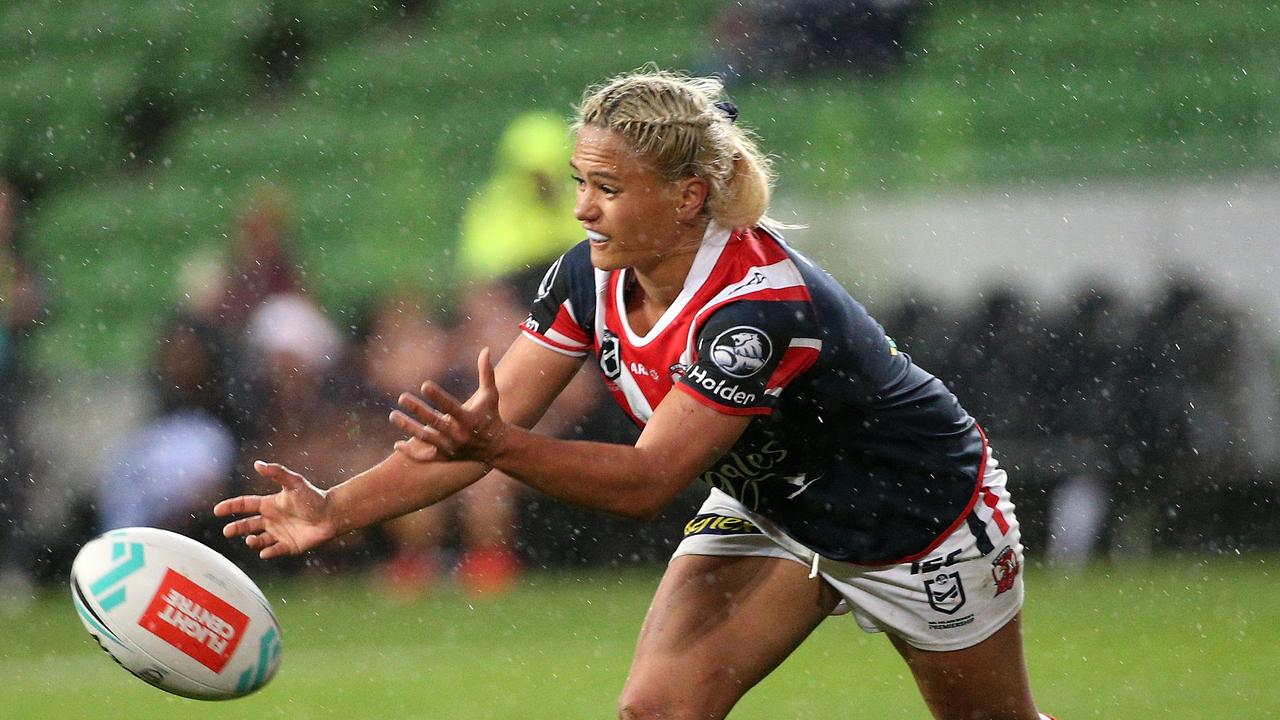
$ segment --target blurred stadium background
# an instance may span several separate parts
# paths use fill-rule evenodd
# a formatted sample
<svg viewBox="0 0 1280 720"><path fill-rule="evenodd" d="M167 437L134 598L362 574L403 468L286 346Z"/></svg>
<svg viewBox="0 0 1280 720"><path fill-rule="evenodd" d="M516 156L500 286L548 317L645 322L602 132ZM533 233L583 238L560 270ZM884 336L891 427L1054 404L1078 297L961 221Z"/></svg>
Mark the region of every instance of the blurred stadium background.
<svg viewBox="0 0 1280 720"><path fill-rule="evenodd" d="M644 64L725 75L742 117L776 157L780 178L774 216L806 226L788 237L848 285L917 361L952 383L1011 467L1032 563L1029 658L1045 709L1065 717L1276 717L1280 701L1267 676L1280 654L1257 638L1280 625L1272 578L1280 539L1280 293L1276 292L1280 259L1280 4L1263 0L971 1L539 3L390 0L384 3L314 1L34 0L0 7L0 173L15 190L17 245L41 287L38 320L8 334L26 372L1 378L10 443L26 455L6 494L27 555L0 623L19 640L0 652L0 670L18 682L20 717L145 717L187 712L98 658L57 589L76 546L98 529L98 491L110 471L110 449L157 411L150 377L157 339L231 254L254 208L283 217L293 273L344 338L359 335L371 305L406 287L431 314L458 314L456 253L464 205L488 178L503 129L520 113L539 109L565 118L585 85ZM379 595L372 575L392 541L375 535L306 563L251 569L285 605L285 674L256 699L253 711L307 716L558 717L608 713L659 562L678 534L692 496L656 524L643 527L523 497L518 550L532 573L512 595L480 605L449 589L405 605ZM864 701L874 717L924 717L887 645L843 627L825 631L741 713L745 717L824 717ZM74 701L56 676L70 673L85 683ZM355 660L325 650L361 638ZM0 319L15 306L0 284ZM352 617L381 629L350 632ZM241 457L227 483L248 475Z"/></svg>

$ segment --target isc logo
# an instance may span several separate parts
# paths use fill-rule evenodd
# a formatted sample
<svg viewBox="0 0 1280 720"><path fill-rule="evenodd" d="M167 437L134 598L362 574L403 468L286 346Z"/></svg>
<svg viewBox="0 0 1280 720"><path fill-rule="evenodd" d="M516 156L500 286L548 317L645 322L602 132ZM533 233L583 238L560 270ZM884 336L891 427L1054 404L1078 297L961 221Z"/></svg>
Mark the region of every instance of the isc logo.
<svg viewBox="0 0 1280 720"><path fill-rule="evenodd" d="M957 549L943 557L936 557L930 558L920 561L913 562L911 568L911 574L931 573L954 564L958 561L958 557L963 549Z"/></svg>

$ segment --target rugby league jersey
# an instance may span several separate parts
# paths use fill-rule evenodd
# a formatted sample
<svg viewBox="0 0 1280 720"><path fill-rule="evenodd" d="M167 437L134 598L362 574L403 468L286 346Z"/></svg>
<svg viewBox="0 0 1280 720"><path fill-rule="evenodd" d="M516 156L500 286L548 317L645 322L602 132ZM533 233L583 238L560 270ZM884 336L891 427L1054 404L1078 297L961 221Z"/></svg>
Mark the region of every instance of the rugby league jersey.
<svg viewBox="0 0 1280 720"><path fill-rule="evenodd" d="M963 520L975 502L985 456L985 441L978 427L942 382L912 363L859 304L835 280L776 236L760 229L730 232L711 226L698 252L681 293L652 328L642 336L630 329L624 308L629 270L603 271L593 268L586 241L571 249L548 269L523 329L529 339L554 351L575 356L594 355L611 394L641 428L669 391L683 392L719 412L754 417L734 447L702 475L700 479L735 498L823 557L866 564L884 564L919 558Z"/></svg>

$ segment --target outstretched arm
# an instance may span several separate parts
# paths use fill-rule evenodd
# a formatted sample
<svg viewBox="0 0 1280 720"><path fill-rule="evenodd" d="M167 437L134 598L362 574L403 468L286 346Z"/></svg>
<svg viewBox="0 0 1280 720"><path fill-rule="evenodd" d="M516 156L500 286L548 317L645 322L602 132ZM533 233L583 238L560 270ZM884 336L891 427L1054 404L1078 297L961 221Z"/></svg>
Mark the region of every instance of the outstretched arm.
<svg viewBox="0 0 1280 720"><path fill-rule="evenodd" d="M265 558L302 553L339 535L402 515L440 500L473 483L492 468L480 462L422 463L403 453L394 452L381 463L326 491L316 487L301 476L276 463L255 463L255 471L282 486L280 492L269 495L242 496L225 500L214 506L215 516L250 515L230 523L223 530L227 537L244 536L247 544ZM502 388L503 402L490 411L499 412L515 426L531 428L577 371L582 360L554 353L521 337L513 343L496 370L496 386ZM474 397L461 405L475 407L478 400Z"/></svg>
<svg viewBox="0 0 1280 720"><path fill-rule="evenodd" d="M628 517L648 518L657 514L716 460L727 453L750 422L750 417L721 414L681 391L669 392L653 413L635 446L561 440L532 433L504 421L505 415L498 413L502 385L482 352L479 362L480 387L467 403L460 403L434 383L423 384L422 393L429 402L407 393L400 397L401 410L392 414L392 422L412 439L395 445L402 455L419 462L478 461L503 471L535 489L568 502Z"/></svg>

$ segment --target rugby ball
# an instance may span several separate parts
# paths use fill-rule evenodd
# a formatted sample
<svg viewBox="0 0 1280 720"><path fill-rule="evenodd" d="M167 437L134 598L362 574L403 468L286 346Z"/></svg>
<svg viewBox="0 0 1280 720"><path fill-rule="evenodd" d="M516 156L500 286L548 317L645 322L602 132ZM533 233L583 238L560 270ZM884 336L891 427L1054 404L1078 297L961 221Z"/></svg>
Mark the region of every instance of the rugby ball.
<svg viewBox="0 0 1280 720"><path fill-rule="evenodd" d="M278 622L265 596L247 575L217 552L190 538L157 528L137 527L111 531L90 541L76 554L70 580L73 603L82 623L101 648L129 672L152 685L176 695L203 700L220 700L240 697L259 689L275 675L281 661L281 635Z"/></svg>

